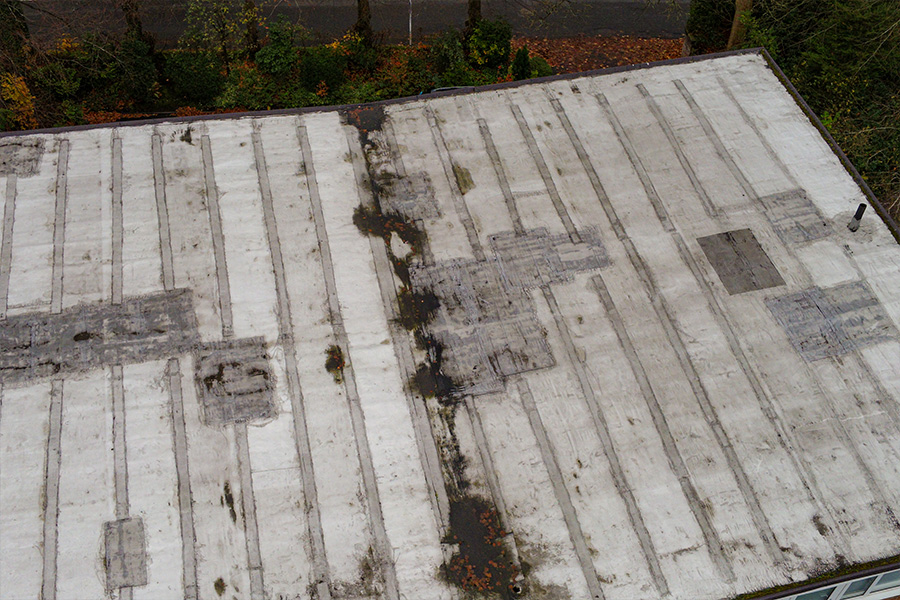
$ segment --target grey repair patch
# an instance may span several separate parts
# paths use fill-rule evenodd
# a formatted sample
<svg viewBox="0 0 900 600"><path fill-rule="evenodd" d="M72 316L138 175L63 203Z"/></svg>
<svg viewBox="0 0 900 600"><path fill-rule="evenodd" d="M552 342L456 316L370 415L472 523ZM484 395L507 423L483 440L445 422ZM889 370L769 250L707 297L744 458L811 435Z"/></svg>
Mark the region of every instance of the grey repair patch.
<svg viewBox="0 0 900 600"><path fill-rule="evenodd" d="M552 235L545 229L534 229L517 235L513 232L500 233L490 238L493 255L485 260L449 261L426 267L412 267L411 276L414 288L431 290L440 300L440 309L428 330L443 344L443 371L459 385L462 393L476 395L502 391L507 376L554 366L555 361L546 339L546 333L538 320L528 289L570 281L575 273L601 269L609 264L607 253L595 230L584 230L579 244L572 243L566 234Z"/></svg>
<svg viewBox="0 0 900 600"><path fill-rule="evenodd" d="M864 282L854 282L830 288L814 288L796 293L766 300L766 304L779 324L783 327L795 349L808 361L812 361L844 354L875 344L900 339L897 330L875 295Z"/></svg>
<svg viewBox="0 0 900 600"><path fill-rule="evenodd" d="M749 228L711 235L697 239L698 243L730 295L780 286L785 284L784 280Z"/></svg>
<svg viewBox="0 0 900 600"><path fill-rule="evenodd" d="M765 209L765 214L784 243L793 244L808 242L823 238L831 233L830 227L818 210L802 189L795 189L759 198Z"/></svg>
<svg viewBox="0 0 900 600"><path fill-rule="evenodd" d="M14 174L20 177L29 177L38 172L44 148L43 140L31 138L22 139L12 138L0 141L0 175L9 175Z"/></svg>
<svg viewBox="0 0 900 600"><path fill-rule="evenodd" d="M517 236L514 232L504 232L490 237L490 245L499 262L503 275L510 280L511 285L529 288L570 281L575 273L601 269L609 264L608 255L595 229L589 228L580 232L581 243L572 243L567 234L559 234L551 235L545 228L536 228Z"/></svg>
<svg viewBox="0 0 900 600"><path fill-rule="evenodd" d="M448 261L430 267L413 269L411 273L415 288L430 288L441 300L440 310L429 329L444 346L443 371L456 382L464 393L476 395L500 391L504 388L503 378L511 375L554 365L554 360L530 300L521 287L512 286L509 278L505 277L500 264L495 258L484 261Z"/></svg>
<svg viewBox="0 0 900 600"><path fill-rule="evenodd" d="M200 341L190 290L176 290L127 300L119 305L104 304L72 307L59 314L35 313L13 316L0 323L0 381L17 382L43 377L89 370L112 364L128 364L175 356L189 351Z"/></svg>
<svg viewBox="0 0 900 600"><path fill-rule="evenodd" d="M363 146L364 155L372 180L373 189L384 212L396 212L411 220L440 218L441 214L430 177L426 172L407 173L402 161L399 150L391 150L395 145L392 135L382 131L368 131L367 141Z"/></svg>
<svg viewBox="0 0 900 600"><path fill-rule="evenodd" d="M264 421L274 418L277 413L273 392L274 382L267 356L265 342L262 337L257 337L204 344L198 347L195 364L195 379L201 403L203 423L209 426L217 426L254 421Z"/></svg>
<svg viewBox="0 0 900 600"><path fill-rule="evenodd" d="M132 517L104 523L104 531L106 587L109 591L124 587L134 587L148 585L146 543L143 523L141 519Z"/></svg>
<svg viewBox="0 0 900 600"><path fill-rule="evenodd" d="M382 186L380 198L383 204L383 208L389 211L397 212L406 217L415 220L440 218L441 214L435 195L432 183L427 173L413 173L406 177L395 177L391 179L384 179L380 182Z"/></svg>

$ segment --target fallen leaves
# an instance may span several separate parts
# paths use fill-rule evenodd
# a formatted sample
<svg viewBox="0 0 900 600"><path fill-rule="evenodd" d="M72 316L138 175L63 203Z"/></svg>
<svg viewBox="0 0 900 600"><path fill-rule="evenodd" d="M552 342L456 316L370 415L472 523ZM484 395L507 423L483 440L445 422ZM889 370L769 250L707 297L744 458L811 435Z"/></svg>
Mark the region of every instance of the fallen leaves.
<svg viewBox="0 0 900 600"><path fill-rule="evenodd" d="M531 54L541 56L555 69L556 73L572 73L631 64L651 62L681 57L683 43L681 39L645 38L629 36L580 36L572 38L544 38L526 37L513 39L512 46L514 51L526 44Z"/></svg>

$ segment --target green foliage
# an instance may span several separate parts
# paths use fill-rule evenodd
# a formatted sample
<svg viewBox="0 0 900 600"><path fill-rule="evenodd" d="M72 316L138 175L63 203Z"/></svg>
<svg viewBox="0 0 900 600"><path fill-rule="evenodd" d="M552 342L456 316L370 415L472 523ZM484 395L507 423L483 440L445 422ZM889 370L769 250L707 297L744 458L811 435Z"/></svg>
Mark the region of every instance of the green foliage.
<svg viewBox="0 0 900 600"><path fill-rule="evenodd" d="M780 64L784 66L798 58L808 40L827 18L828 4L833 4L834 0L793 0L789 2L782 0L755 0L751 13L743 18L748 27L747 34L748 46L762 42L771 54L779 57ZM781 56L784 48L785 54Z"/></svg>
<svg viewBox="0 0 900 600"><path fill-rule="evenodd" d="M80 39L64 37L57 41L57 47L42 56L35 54L34 61L40 61L40 66L34 66L30 74L36 84L49 93L52 98L58 101L66 99L80 98L99 108L111 108L118 101L122 99L123 87L117 80L117 76L124 70L120 53L120 46L108 36L88 33Z"/></svg>
<svg viewBox="0 0 900 600"><path fill-rule="evenodd" d="M158 74L153 59L151 47L144 41L133 35L128 35L121 43L118 53L118 60L115 64L115 71L112 76L121 95L128 99L141 103L149 99L157 87Z"/></svg>
<svg viewBox="0 0 900 600"><path fill-rule="evenodd" d="M13 110L0 106L0 131L7 131L16 129L17 121L16 115Z"/></svg>
<svg viewBox="0 0 900 600"><path fill-rule="evenodd" d="M700 54L722 50L726 47L735 12L735 0L691 0L686 27L686 32L691 44L692 53Z"/></svg>
<svg viewBox="0 0 900 600"><path fill-rule="evenodd" d="M489 84L496 82L496 73L484 73L475 69L470 63L466 61L463 46L463 39L458 31L451 30L432 38L427 56L433 75L433 87L472 86Z"/></svg>
<svg viewBox="0 0 900 600"><path fill-rule="evenodd" d="M296 46L297 28L289 22L282 16L269 28L268 43L255 54L255 62L260 71L274 77L283 77L289 74L298 62L298 51Z"/></svg>
<svg viewBox="0 0 900 600"><path fill-rule="evenodd" d="M24 48L28 35L28 25L23 12L23 3L11 0L0 0L0 71L7 71L20 75L24 73L26 69Z"/></svg>
<svg viewBox="0 0 900 600"><path fill-rule="evenodd" d="M465 63L465 56L460 33L454 30L447 30L447 31L432 38L430 42L428 57L438 74L442 74L451 69Z"/></svg>
<svg viewBox="0 0 900 600"><path fill-rule="evenodd" d="M522 46L516 53L511 66L511 73L514 80L520 80L529 78L531 75L531 66L529 56L529 52L527 46Z"/></svg>
<svg viewBox="0 0 900 600"><path fill-rule="evenodd" d="M748 24L749 43L765 45L811 107L815 111L879 197L900 217L900 129L896 125L900 118L900 4L895 0L756 0Z"/></svg>
<svg viewBox="0 0 900 600"><path fill-rule="evenodd" d="M474 85L479 73L466 63L457 63L440 75L436 83L436 87L470 86Z"/></svg>
<svg viewBox="0 0 900 600"><path fill-rule="evenodd" d="M159 77L152 48L147 42L135 35L127 35L119 41L106 35L86 34L80 39L65 37L58 40L55 48L42 54L34 52L29 77L35 86L37 92L44 100L57 103L65 101L86 101L93 110L114 110L122 107L145 103L154 98L159 88L158 81ZM58 107L48 109L48 120L57 112Z"/></svg>
<svg viewBox="0 0 900 600"><path fill-rule="evenodd" d="M358 32L354 31L350 31L339 40L338 44L342 52L346 56L349 68L356 71L370 72L374 70L377 64L378 58L378 50L372 43L368 43L365 37Z"/></svg>
<svg viewBox="0 0 900 600"><path fill-rule="evenodd" d="M185 15L186 28L179 41L179 45L183 48L212 52L220 56L226 66L237 56L246 56L253 41L247 33L247 26L258 19L258 10L251 4L243 4L236 0L188 0Z"/></svg>
<svg viewBox="0 0 900 600"><path fill-rule="evenodd" d="M459 63L446 71L436 79L434 87L469 86L477 86L493 84L497 81L498 72L478 70L472 67L467 63Z"/></svg>
<svg viewBox="0 0 900 600"><path fill-rule="evenodd" d="M385 98L409 96L428 91L438 86L435 74L425 58L425 53L417 49L403 46L385 48L382 63L376 75L380 95Z"/></svg>
<svg viewBox="0 0 900 600"><path fill-rule="evenodd" d="M530 58L531 72L531 76L532 78L553 76L554 70L542 56L533 56Z"/></svg>
<svg viewBox="0 0 900 600"><path fill-rule="evenodd" d="M772 28L761 25L759 19L753 16L751 11L742 14L740 18L746 28L745 47L761 47L765 48L776 62L779 61L779 42L777 37Z"/></svg>
<svg viewBox="0 0 900 600"><path fill-rule="evenodd" d="M365 44L362 35L353 31L331 44L301 48L302 27L282 20L269 26L265 44L247 61L244 50L250 46L252 24L258 17L254 2L243 0L187 0L186 30L179 43L180 49L156 53L144 39L133 33L120 38L104 33L87 33L79 38L67 36L55 40L55 47L45 51L30 49L26 73L0 97L0 128L74 125L130 111L166 111L190 107L190 115L212 108L258 110L343 103L356 104L427 92L437 87L487 85L508 74L510 27L502 22L481 21L467 42L459 32L449 31L436 37L430 46L395 46L375 48ZM544 60L523 52L516 65L517 76L543 76L553 73ZM468 61L463 47L469 49Z"/></svg>
<svg viewBox="0 0 900 600"><path fill-rule="evenodd" d="M54 99L58 100L71 99L77 95L81 86L81 79L77 70L71 65L58 60L54 60L43 66L32 69L31 76L36 84L51 93Z"/></svg>
<svg viewBox="0 0 900 600"><path fill-rule="evenodd" d="M301 107L323 105L328 103L327 99L316 95L315 93L305 88L300 82L292 81L290 85L277 92L277 101L271 106L274 108L297 108Z"/></svg>
<svg viewBox="0 0 900 600"><path fill-rule="evenodd" d="M433 74L430 70L424 57L419 52L411 52L406 55L406 65L407 73L406 84L400 91L399 96L404 96L415 95L424 92L429 91L435 87L435 79Z"/></svg>
<svg viewBox="0 0 900 600"><path fill-rule="evenodd" d="M65 126L80 125L85 123L83 108L80 103L65 100L60 104L61 113L57 121L53 126Z"/></svg>
<svg viewBox="0 0 900 600"><path fill-rule="evenodd" d="M314 92L324 89L328 91L335 90L343 83L345 78L346 58L341 52L333 48L325 46L307 48L303 51L301 59L300 80L303 86L308 90Z"/></svg>
<svg viewBox="0 0 900 600"><path fill-rule="evenodd" d="M487 20L481 20L476 24L468 41L469 58L476 66L491 69L497 69L504 66L508 63L511 50L511 43L512 31L510 26L502 20L493 21Z"/></svg>
<svg viewBox="0 0 900 600"><path fill-rule="evenodd" d="M385 98L384 90L377 82L367 78L360 78L354 81L348 81L337 90L335 94L334 99L337 104L359 104L377 101Z"/></svg>
<svg viewBox="0 0 900 600"><path fill-rule="evenodd" d="M250 110L264 110L272 107L275 94L275 87L271 80L263 75L254 67L250 65L241 65L232 69L227 78L222 92L215 100L215 105L220 108L238 108Z"/></svg>
<svg viewBox="0 0 900 600"><path fill-rule="evenodd" d="M173 51L165 54L164 73L167 79L171 82L173 94L179 99L192 103L204 105L210 103L222 90L225 80L223 73L223 66L217 55L206 51Z"/></svg>

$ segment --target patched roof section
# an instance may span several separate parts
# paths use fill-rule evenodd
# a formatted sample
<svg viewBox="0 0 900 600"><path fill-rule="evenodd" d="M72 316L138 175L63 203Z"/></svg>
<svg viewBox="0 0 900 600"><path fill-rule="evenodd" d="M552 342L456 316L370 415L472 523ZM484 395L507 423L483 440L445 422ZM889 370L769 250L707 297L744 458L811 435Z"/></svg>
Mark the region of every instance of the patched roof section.
<svg viewBox="0 0 900 600"><path fill-rule="evenodd" d="M741 54L357 107L58 131L0 138L0 588L4 597L210 597L446 600L489 589L552 600L719 599L804 579L829 567L900 554L900 374L900 247L873 214L853 233L845 226L866 196L761 54Z"/></svg>

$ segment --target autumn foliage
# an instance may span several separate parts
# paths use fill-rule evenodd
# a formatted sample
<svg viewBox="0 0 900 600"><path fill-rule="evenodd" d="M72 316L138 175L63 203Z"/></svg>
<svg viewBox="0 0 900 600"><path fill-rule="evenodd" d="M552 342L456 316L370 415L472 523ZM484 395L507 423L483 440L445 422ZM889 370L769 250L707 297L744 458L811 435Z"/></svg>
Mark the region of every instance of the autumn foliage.
<svg viewBox="0 0 900 600"><path fill-rule="evenodd" d="M21 129L37 128L38 124L35 115L34 99L24 78L10 73L4 73L0 78L0 97L7 105L12 117L11 121Z"/></svg>

